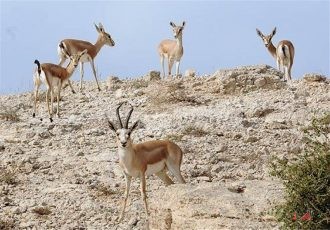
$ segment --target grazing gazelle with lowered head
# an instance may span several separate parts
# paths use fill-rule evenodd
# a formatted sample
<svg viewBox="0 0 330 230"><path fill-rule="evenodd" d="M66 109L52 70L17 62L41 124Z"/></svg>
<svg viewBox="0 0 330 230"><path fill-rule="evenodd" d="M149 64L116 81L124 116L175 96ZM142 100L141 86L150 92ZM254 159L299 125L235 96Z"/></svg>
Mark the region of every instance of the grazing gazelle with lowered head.
<svg viewBox="0 0 330 230"><path fill-rule="evenodd" d="M262 39L266 47L272 56L276 59L277 67L280 71L284 72L285 78L286 81L291 79L291 69L293 64L294 56L294 47L291 41L287 40L283 40L278 43L277 47L273 46L272 39L276 32L276 27L275 27L270 35L263 35L261 31L257 29L256 28L257 33Z"/></svg>
<svg viewBox="0 0 330 230"><path fill-rule="evenodd" d="M66 53L60 45L58 47L58 54L60 58L59 65L62 65L68 57L67 53L70 55L76 54L83 51L83 50L87 49L87 53L81 58L80 63L80 71L81 75L80 84L80 90L82 90L82 84L84 72L84 62L90 62L93 72L97 85L99 91L101 90L97 79L95 65L94 60L100 50L104 45L113 46L115 45L115 43L109 34L105 30L102 24L100 22L98 27L96 24L95 27L99 34L97 40L95 44L93 44L87 41L72 39L66 39L62 40L59 44L63 44L67 52ZM69 82L69 85L73 91L71 84Z"/></svg>
<svg viewBox="0 0 330 230"><path fill-rule="evenodd" d="M46 86L47 90L46 95L46 99L49 117L50 121L53 121L52 117L53 113L53 100L54 88L57 87L57 115L59 118L59 109L60 93L64 82L69 80L77 66L82 56L86 54L87 50L86 49L78 53L71 55L67 54L69 57L70 61L67 67L65 68L59 65L54 64L50 63L44 63L42 64L37 60L34 62L37 66L36 70L34 74L34 84L35 88L34 95L34 108L33 117L35 117L37 104L38 95L39 87L43 82ZM51 96L51 109L49 103L49 93ZM64 47L62 47L64 51L65 52ZM70 81L68 85L71 85Z"/></svg>
<svg viewBox="0 0 330 230"><path fill-rule="evenodd" d="M108 119L109 128L116 133L117 147L118 147L119 163L125 176L126 184L126 188L124 202L119 220L120 222L123 218L130 188L131 181L132 177L136 178L136 177L140 178L140 185L142 200L143 200L147 217L149 215L147 203L146 188L146 176L149 175L155 174L167 185L173 184L173 182L167 174L168 169L180 183L186 183L181 174L180 168L182 161L183 153L179 146L168 140L156 140L144 142L137 144L133 144L131 137L132 132L138 127L138 120L129 128L129 120L134 108L132 106L127 116L124 127L121 120L119 110L123 103L121 103L116 110L117 117L119 124L119 128L116 128L113 122Z"/></svg>
<svg viewBox="0 0 330 230"><path fill-rule="evenodd" d="M167 58L168 60L168 76L171 76L171 70L175 60L176 64L176 77L178 77L180 64L180 61L183 55L184 49L183 51L182 38L183 31L185 24L185 22L182 23L182 26L176 26L173 22L169 22L172 27L175 40L171 40L167 39L162 41L161 42L158 47L158 51L160 56L160 60L162 68L163 76L165 79L164 59Z"/></svg>

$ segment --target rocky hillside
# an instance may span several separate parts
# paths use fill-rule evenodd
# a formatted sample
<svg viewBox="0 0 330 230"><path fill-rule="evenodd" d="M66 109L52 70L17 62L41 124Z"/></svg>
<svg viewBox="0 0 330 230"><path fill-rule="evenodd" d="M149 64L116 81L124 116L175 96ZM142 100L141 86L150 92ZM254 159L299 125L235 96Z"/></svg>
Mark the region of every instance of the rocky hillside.
<svg viewBox="0 0 330 230"><path fill-rule="evenodd" d="M113 76L101 84L102 92L97 91L95 82L85 82L83 92L72 94L68 87L63 90L60 106L61 116L51 123L48 118L44 93L40 94L41 102L36 119L32 118L33 98L31 92L18 95L0 96L0 229L144 229L148 226L153 229L278 229L280 224L276 222L270 211L274 204L280 202L284 191L281 183L268 175L268 161L275 155L290 159L301 152L303 134L301 130L314 117L330 111L330 85L328 80L321 76L308 74L302 79L287 83L282 82L282 74L269 66L261 65L218 71L211 75L158 81L155 73L133 80L119 80ZM135 142L156 139L171 139L180 145L184 151L182 170L188 184L178 184L166 187L157 177L150 176L147 181L147 192L151 215L147 223L139 190L139 179L133 180L129 202L124 221L117 223L125 188L124 178L118 165L115 137L106 124L105 113L116 122L115 107L125 100L135 106L131 121L140 120L140 125L132 135ZM77 90L79 84L73 84Z"/></svg>

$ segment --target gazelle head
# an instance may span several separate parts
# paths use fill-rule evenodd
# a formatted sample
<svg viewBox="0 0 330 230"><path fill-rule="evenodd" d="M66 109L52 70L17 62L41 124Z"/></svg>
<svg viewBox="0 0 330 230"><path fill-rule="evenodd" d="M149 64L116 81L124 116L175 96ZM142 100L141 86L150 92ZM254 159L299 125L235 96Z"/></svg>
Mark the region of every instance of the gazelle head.
<svg viewBox="0 0 330 230"><path fill-rule="evenodd" d="M139 121L137 121L129 128L128 126L130 117L133 111L133 107L131 105L131 108L128 114L126 119L125 126L123 126L120 116L119 110L123 103L122 103L117 107L116 112L116 113L120 128L116 129L114 124L108 119L108 124L111 130L113 130L116 134L117 143L118 147L123 148L129 147L132 145L131 134L133 130L137 128L138 124Z"/></svg>
<svg viewBox="0 0 330 230"><path fill-rule="evenodd" d="M272 34L267 35L263 35L261 31L257 29L256 28L257 33L262 39L266 47L267 47L273 42L271 41L273 36L275 35L276 31L276 26L271 33Z"/></svg>
<svg viewBox="0 0 330 230"><path fill-rule="evenodd" d="M172 22L170 22L171 27L172 25L173 30L173 34L175 38L183 37L182 36L182 32L184 28L185 24L185 21L183 21L182 26L177 26Z"/></svg>
<svg viewBox="0 0 330 230"><path fill-rule="evenodd" d="M87 53L87 49L83 50L83 51L76 54L70 55L64 46L63 43L59 43L61 44L59 45L62 49L67 57L69 57L70 61L70 64L68 65L73 65L75 69L77 67L82 56L86 54Z"/></svg>
<svg viewBox="0 0 330 230"><path fill-rule="evenodd" d="M115 43L111 37L110 34L106 33L104 28L102 24L100 22L99 25L94 24L96 29L99 34L99 38L103 43L108 45L110 46L114 46L115 44Z"/></svg>

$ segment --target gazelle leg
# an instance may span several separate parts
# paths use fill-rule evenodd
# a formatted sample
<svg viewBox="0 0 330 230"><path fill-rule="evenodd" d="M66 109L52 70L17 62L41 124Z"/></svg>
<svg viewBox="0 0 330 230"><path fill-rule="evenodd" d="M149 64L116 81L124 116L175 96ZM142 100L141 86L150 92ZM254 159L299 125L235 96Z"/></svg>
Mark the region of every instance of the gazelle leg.
<svg viewBox="0 0 330 230"><path fill-rule="evenodd" d="M72 93L76 94L75 93L75 90L74 90L71 82L68 78L68 83L71 89Z"/></svg>
<svg viewBox="0 0 330 230"><path fill-rule="evenodd" d="M51 122L53 121L52 118L52 116L49 103L49 95L51 91L50 87L49 89L48 87L46 94L46 101L48 110L49 118Z"/></svg>
<svg viewBox="0 0 330 230"><path fill-rule="evenodd" d="M173 58L169 58L168 61L168 75L170 78L171 74L172 67L174 63L174 59Z"/></svg>
<svg viewBox="0 0 330 230"><path fill-rule="evenodd" d="M180 62L181 61L176 61L176 76L177 78L179 74Z"/></svg>
<svg viewBox="0 0 330 230"><path fill-rule="evenodd" d="M125 173L124 172L126 184L125 196L122 210L119 220L119 222L123 219L124 215L127 202L127 201L129 194L131 182L131 178L132 178L131 176Z"/></svg>
<svg viewBox="0 0 330 230"><path fill-rule="evenodd" d="M292 65L288 66L288 79L291 81L292 80L291 71L292 66L290 66Z"/></svg>
<svg viewBox="0 0 330 230"><path fill-rule="evenodd" d="M93 59L90 61L92 68L93 72L97 85L99 91L101 91L98 81L96 74L95 65Z"/></svg>
<svg viewBox="0 0 330 230"><path fill-rule="evenodd" d="M140 186L141 192L141 196L144 203L146 214L147 219L149 215L149 214L147 202L146 187L146 181L145 174L143 171L140 176L140 182L141 182Z"/></svg>
<svg viewBox="0 0 330 230"><path fill-rule="evenodd" d="M35 83L34 99L34 108L33 117L37 116L36 115L37 107L38 94L39 90L39 84L37 83Z"/></svg>
<svg viewBox="0 0 330 230"><path fill-rule="evenodd" d="M160 60L161 65L162 69L162 72L163 76L161 77L165 78L165 74L164 61L164 55L161 55Z"/></svg>
<svg viewBox="0 0 330 230"><path fill-rule="evenodd" d="M84 69L84 65L83 67L84 63L82 62L80 62L80 72L81 76L80 83L80 91L82 91L82 83L83 85L82 81L83 83Z"/></svg>
<svg viewBox="0 0 330 230"><path fill-rule="evenodd" d="M60 93L62 85L61 81L59 84L57 95L57 116L60 117L59 112L59 107L60 97Z"/></svg>
<svg viewBox="0 0 330 230"><path fill-rule="evenodd" d="M166 174L165 170L163 170L155 174L167 185L167 186L175 183L169 178L170 177Z"/></svg>
<svg viewBox="0 0 330 230"><path fill-rule="evenodd" d="M168 169L179 182L180 183L184 183L182 184L186 183L184 179L181 174L180 167L180 165L174 165L173 163L167 162L166 165Z"/></svg>

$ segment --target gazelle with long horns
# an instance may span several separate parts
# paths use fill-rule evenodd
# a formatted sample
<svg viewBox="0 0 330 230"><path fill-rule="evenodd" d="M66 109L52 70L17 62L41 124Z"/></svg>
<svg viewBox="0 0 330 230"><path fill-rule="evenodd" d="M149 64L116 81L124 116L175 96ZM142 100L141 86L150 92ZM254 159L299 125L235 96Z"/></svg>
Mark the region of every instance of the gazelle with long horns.
<svg viewBox="0 0 330 230"><path fill-rule="evenodd" d="M287 40L283 40L278 43L277 47L274 46L272 42L272 38L276 33L276 27L275 27L270 35L263 35L261 31L257 29L256 28L257 33L262 39L266 47L272 56L276 59L277 67L280 71L284 72L285 78L285 80L291 80L291 69L293 64L294 56L295 50L294 52L294 47L291 41Z"/></svg>
<svg viewBox="0 0 330 230"><path fill-rule="evenodd" d="M115 43L109 34L105 30L102 24L100 22L98 27L95 23L95 27L99 34L97 40L95 44L93 44L87 41L82 40L70 39L66 39L62 40L59 44L63 44L66 51L63 50L62 46L58 45L58 54L60 58L59 65L62 65L68 57L67 53L70 55L76 54L83 51L85 49L87 49L87 53L81 58L80 63L80 71L81 75L80 84L80 90L82 90L82 84L84 73L84 63L88 61L91 65L93 72L97 85L99 91L101 90L97 79L95 65L94 60L101 49L104 45L113 46L115 45ZM73 92L74 91L71 84L69 84Z"/></svg>
<svg viewBox="0 0 330 230"><path fill-rule="evenodd" d="M180 183L186 183L181 174L180 168L182 161L183 153L179 146L168 140L157 140L144 142L137 144L133 144L131 137L132 132L137 128L139 121L136 121L129 129L129 120L133 111L133 107L131 107L126 119L124 127L120 115L119 110L123 104L122 102L116 109L117 118L119 123L119 128L115 127L114 123L107 118L110 129L116 133L117 147L118 147L119 163L124 173L126 182L126 188L124 202L119 221L123 219L130 188L131 181L132 177L136 177L140 178L140 186L142 199L144 204L147 217L149 215L146 192L146 176L149 175L155 174L167 185L174 184L166 172L168 169Z"/></svg>
<svg viewBox="0 0 330 230"><path fill-rule="evenodd" d="M69 80L77 66L82 56L86 54L87 50L86 49L76 54L70 55L67 53L70 59L69 65L65 68L55 64L49 63L45 63L41 64L37 59L34 63L38 66L33 76L35 89L34 94L34 108L33 117L35 117L36 113L38 94L39 88L42 83L46 84L47 90L46 95L46 99L49 116L50 121L53 121L52 117L53 113L53 100L54 88L57 87L57 114L59 118L59 109L60 93L64 82ZM51 96L51 109L49 103L49 93ZM65 53L67 51L62 47ZM69 84L72 88L70 81Z"/></svg>
<svg viewBox="0 0 330 230"><path fill-rule="evenodd" d="M172 40L168 39L161 41L161 42L158 47L158 52L160 56L160 60L162 68L163 73L163 77L165 78L164 59L167 58L168 60L168 76L171 76L171 70L175 60L176 64L176 77L178 76L179 72L180 62L183 55L184 50L183 49L182 39L183 31L185 25L185 21L183 21L182 26L177 26L172 22L170 22L171 27L172 25L174 37L177 40Z"/></svg>

